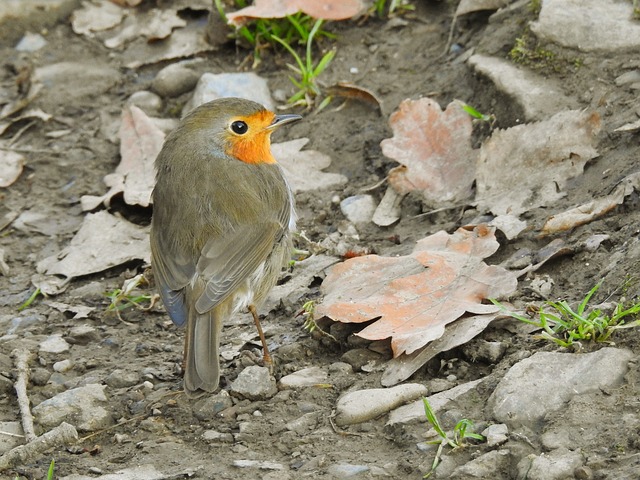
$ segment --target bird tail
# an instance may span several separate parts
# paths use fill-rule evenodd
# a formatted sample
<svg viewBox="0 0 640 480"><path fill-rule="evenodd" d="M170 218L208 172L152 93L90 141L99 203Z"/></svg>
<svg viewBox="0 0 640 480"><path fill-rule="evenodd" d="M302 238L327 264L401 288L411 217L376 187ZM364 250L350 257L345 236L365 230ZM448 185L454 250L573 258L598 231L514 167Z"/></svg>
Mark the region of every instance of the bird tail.
<svg viewBox="0 0 640 480"><path fill-rule="evenodd" d="M219 354L220 339L223 320L222 315L218 308L214 308L202 314L198 313L195 308L191 306L189 313L185 343L184 364L184 389L187 396L196 397L208 392L212 393L218 388L220 375Z"/></svg>

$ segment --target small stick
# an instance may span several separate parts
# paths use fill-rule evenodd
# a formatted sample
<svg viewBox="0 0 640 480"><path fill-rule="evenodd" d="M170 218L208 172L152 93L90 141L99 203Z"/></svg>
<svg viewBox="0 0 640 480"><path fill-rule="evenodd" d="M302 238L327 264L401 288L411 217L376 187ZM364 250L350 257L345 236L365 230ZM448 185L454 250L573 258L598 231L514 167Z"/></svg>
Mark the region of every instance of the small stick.
<svg viewBox="0 0 640 480"><path fill-rule="evenodd" d="M33 417L30 410L30 402L27 393L27 385L29 377L29 361L32 353L28 350L20 350L16 349L11 353L13 354L18 375L17 379L15 383L15 388L22 421L22 425L26 442L29 443L37 438L34 429Z"/></svg>
<svg viewBox="0 0 640 480"><path fill-rule="evenodd" d="M0 457L0 471L27 463L36 457L51 449L70 444L76 440L78 435L75 427L63 421L62 424L48 432L36 438L28 444L19 446L7 452Z"/></svg>

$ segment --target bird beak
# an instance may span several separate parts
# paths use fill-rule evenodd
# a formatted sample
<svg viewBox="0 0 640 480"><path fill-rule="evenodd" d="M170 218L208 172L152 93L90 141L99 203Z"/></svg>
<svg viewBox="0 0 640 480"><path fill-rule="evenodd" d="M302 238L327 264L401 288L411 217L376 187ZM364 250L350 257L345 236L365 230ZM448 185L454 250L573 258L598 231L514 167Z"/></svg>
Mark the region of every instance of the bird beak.
<svg viewBox="0 0 640 480"><path fill-rule="evenodd" d="M275 115L273 122L267 127L267 130L274 130L278 128L283 125L297 121L303 118L301 115L293 114L284 114L280 115Z"/></svg>

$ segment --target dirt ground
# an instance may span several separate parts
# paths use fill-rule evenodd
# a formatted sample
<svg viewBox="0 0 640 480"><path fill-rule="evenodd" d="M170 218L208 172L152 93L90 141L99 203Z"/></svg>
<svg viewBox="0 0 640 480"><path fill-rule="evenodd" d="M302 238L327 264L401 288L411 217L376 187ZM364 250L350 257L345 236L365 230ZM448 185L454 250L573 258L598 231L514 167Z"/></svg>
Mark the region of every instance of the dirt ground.
<svg viewBox="0 0 640 480"><path fill-rule="evenodd" d="M130 387L107 389L110 411L120 425L80 442L82 448L59 450L21 466L3 478L44 478L51 457L56 459L56 475L106 473L149 463L162 470L201 478L338 478L328 470L335 464L379 466L389 478L418 479L429 470L433 456L416 448L428 429L425 423L388 430L383 418L344 429L334 429L329 418L339 396L347 389L380 387L381 371L336 373L330 387L281 392L268 401L234 400L234 408L209 418L181 393L182 331L173 326L161 309L147 313L126 310L123 323L106 310L109 302L104 293L120 287L124 279L142 271L144 265L136 263L73 281L69 289L55 300L98 307L84 322L98 330L100 341L74 345L69 354L74 369L29 387L34 405L88 378L102 382L115 368L135 373L155 386L150 395ZM382 155L380 141L391 136L387 118L403 99L430 96L444 106L458 98L497 118L496 128L506 128L521 122L522 113L489 82L479 77L455 54L473 48L475 52L506 58L517 38L526 35L527 23L536 16L527 6L516 10L498 23L488 23L488 14L475 14L459 20L453 38L457 53L444 53L454 9L449 2L416 1L416 12L391 21L379 19L328 25L337 34L337 56L321 80L328 85L345 80L370 89L383 101L383 116L366 104L351 102L337 110L338 102L277 134L275 141L308 136L308 147L328 154L334 159L329 171L345 174L350 180L342 191L319 191L298 195L299 226L311 240L321 242L344 218L333 197L345 198L381 181L395 163ZM34 210L65 226L55 236L5 227L0 238L11 273L0 277L0 335L7 333L17 309L33 291L31 280L37 261L66 246L83 217L78 199L85 194L101 195L105 190L103 179L119 162L118 145L110 140L104 119L118 117L129 95L147 88L162 65L155 64L134 70L124 68L118 54L96 41L75 34L67 21L49 28L46 47L32 54L17 54L14 40L0 37L1 58L0 82L6 100L16 93L15 73L25 63L36 67L66 61L108 64L121 73L118 81L99 95L80 96L73 88L44 92L31 104L53 115L56 123L36 123L24 131L16 145L33 151L18 182L0 191L1 213ZM637 91L616 86L614 80L637 56L587 54L545 45L561 59L552 65L535 61L528 67L561 82L563 93L602 115L603 129L596 144L601 156L589 162L583 175L571 181L566 197L550 208L537 208L524 215L529 224L538 227L550 215L610 192L622 178L636 170L640 151L637 135L614 133L613 129L638 114ZM593 253L578 248L547 263L537 274L554 279L551 296L576 301L603 277L600 302L613 292L615 301L623 294L618 287L630 280L624 295L633 299L639 292L637 280L640 257L631 247L639 235L638 194L632 194L623 204L596 221L559 236L572 246L599 232L610 237ZM557 349L523 334L491 326L480 338L504 342L509 348L496 366L473 361L457 349L442 355L413 376L416 383L455 375L456 384L489 376L484 386L462 400L443 418L448 427L460 414L483 427L493 422L484 408L492 387L513 363L532 352ZM600 456L590 478L637 478L638 432L626 429L620 418L637 410L640 395L632 383L611 398L598 396L587 410L603 421L585 420L582 433L591 440L586 453ZM310 366L329 367L350 350L367 345L350 335L339 346L305 333L296 306L269 311L264 324L278 364L277 377ZM417 216L430 208L412 194L404 200L401 221L388 229L371 225L359 229L362 246L382 255L409 253L417 240L440 230L453 231L479 214L471 208ZM4 361L1 370L11 378L10 352L22 342L36 342L54 333L67 334L78 322L37 300L25 313L32 321L17 338L0 344ZM234 72L248 53L231 45L202 57L194 67L200 72ZM271 90L291 91L284 56L267 53L256 73L268 79ZM511 241L501 238L502 247L488 263L500 263L522 247L536 252L551 240L537 236L534 228ZM260 354L253 342L239 358L223 362L223 389ZM0 396L0 421L18 421L15 395L10 390ZM459 466L491 449L480 444L448 455ZM518 305L541 300L525 277L512 300ZM234 460L272 461L285 467L285 471L233 466ZM620 332L611 340L640 354L636 331ZM150 222L151 211L115 206L124 215L144 225ZM164 103L161 116L175 117L190 93ZM526 443L510 440L511 448L538 454L543 450L537 437ZM242 316L225 333L226 342L236 332L254 329L248 318ZM36 370L52 373L53 358L42 357ZM204 440L203 433L209 429L222 433L222 441ZM474 132L478 145L490 132L482 124ZM46 137L47 132L67 128L72 132L59 138ZM318 281L303 298L320 298ZM292 430L285 425L304 416L305 425ZM513 464L500 478L517 478ZM370 469L356 478L373 478L378 474ZM554 429L564 424L561 414L553 419ZM381 199L385 186L372 191ZM579 428L567 418L566 429Z"/></svg>

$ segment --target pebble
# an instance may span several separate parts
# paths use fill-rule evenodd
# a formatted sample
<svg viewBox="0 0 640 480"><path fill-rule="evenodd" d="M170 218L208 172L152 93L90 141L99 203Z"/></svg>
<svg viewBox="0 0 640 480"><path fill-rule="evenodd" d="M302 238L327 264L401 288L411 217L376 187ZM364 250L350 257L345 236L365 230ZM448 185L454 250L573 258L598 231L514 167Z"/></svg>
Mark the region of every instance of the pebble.
<svg viewBox="0 0 640 480"><path fill-rule="evenodd" d="M454 468L450 478L479 479L483 479L502 478L504 472L509 470L510 460L511 456L509 450L494 450L484 454L460 467ZM529 479L530 477L520 477Z"/></svg>
<svg viewBox="0 0 640 480"><path fill-rule="evenodd" d="M340 208L342 212L349 221L355 223L366 223L371 222L377 206L376 202L372 195L362 194L360 195L350 196L340 202Z"/></svg>
<svg viewBox="0 0 640 480"><path fill-rule="evenodd" d="M491 447L501 445L507 441L508 428L506 424L493 424L486 428L481 433L486 439L487 446Z"/></svg>
<svg viewBox="0 0 640 480"><path fill-rule="evenodd" d="M615 80L616 85L620 86L633 83L640 81L640 70L631 70L633 71L626 72L617 77Z"/></svg>
<svg viewBox="0 0 640 480"><path fill-rule="evenodd" d="M426 395L428 391L425 385L415 384L403 384L388 388L368 389L350 392L343 395L337 400L335 423L341 426L361 423L375 418L390 411L407 402L412 401L419 397Z"/></svg>
<svg viewBox="0 0 640 480"><path fill-rule="evenodd" d="M193 90L198 82L199 77L197 73L179 63L169 65L158 72L151 84L151 89L161 96L166 98L176 97Z"/></svg>
<svg viewBox="0 0 640 480"><path fill-rule="evenodd" d="M92 327L87 325L72 327L66 339L70 344L84 345L88 345L90 343L99 342L101 337L99 331Z"/></svg>
<svg viewBox="0 0 640 480"><path fill-rule="evenodd" d="M233 443L234 439L232 433L225 433L214 430L207 430L203 432L203 439L209 442L229 443Z"/></svg>
<svg viewBox="0 0 640 480"><path fill-rule="evenodd" d="M42 386L46 385L49 380L51 376L51 372L44 368L34 368L30 375L30 380L32 384L38 386Z"/></svg>
<svg viewBox="0 0 640 480"><path fill-rule="evenodd" d="M156 114L162 109L163 103L161 97L150 91L143 90L134 93L128 98L128 103L137 106L147 114L149 115Z"/></svg>
<svg viewBox="0 0 640 480"><path fill-rule="evenodd" d="M317 428L319 421L320 412L310 412L312 413L307 413L296 419L290 421L285 425L285 429L296 433L302 436L309 433Z"/></svg>
<svg viewBox="0 0 640 480"><path fill-rule="evenodd" d="M202 421L210 421L221 412L233 406L233 402L229 394L226 390L222 390L218 393L199 400L193 405L193 413L195 417Z"/></svg>
<svg viewBox="0 0 640 480"><path fill-rule="evenodd" d="M35 71L31 81L43 83L48 90L43 95L45 99L53 102L57 105L60 98L73 98L76 102L81 99L89 97L94 98L101 94L106 92L120 81L122 77L118 70L107 65L83 61L84 62L62 62L39 67Z"/></svg>
<svg viewBox="0 0 640 480"><path fill-rule="evenodd" d="M330 466L327 470L327 472L337 478L349 478L357 476L370 470L370 467L363 465L358 465L348 464L338 464Z"/></svg>
<svg viewBox="0 0 640 480"><path fill-rule="evenodd" d="M77 429L88 432L103 429L113 424L113 419L110 412L105 408L107 404L107 398L104 392L106 386L97 384L90 384L85 386L65 391L49 399L42 402L33 409L33 413L41 426L47 429L54 428L64 421L73 420Z"/></svg>
<svg viewBox="0 0 640 480"><path fill-rule="evenodd" d="M633 356L631 351L607 347L592 353L582 354L539 352L513 365L497 386L488 401L488 406L493 412L494 418L512 427L524 425L536 429L546 415L562 407L576 395L597 391L619 385L627 371L629 361ZM540 401L541 392L544 392L544 402Z"/></svg>
<svg viewBox="0 0 640 480"><path fill-rule="evenodd" d="M353 368L350 364L343 362L335 362L329 365L328 370L330 375L338 375L353 374Z"/></svg>
<svg viewBox="0 0 640 480"><path fill-rule="evenodd" d="M473 362L479 361L494 364L498 362L504 355L507 349L507 344L500 342L492 342L481 339L476 339L462 346L462 350L466 357Z"/></svg>
<svg viewBox="0 0 640 480"><path fill-rule="evenodd" d="M67 359L53 363L53 370L57 372L62 373L69 371L73 366L71 360Z"/></svg>
<svg viewBox="0 0 640 480"><path fill-rule="evenodd" d="M218 74L208 73L204 73L198 81L192 99L185 106L183 110L183 116L194 108L204 103L223 97L238 97L254 101L263 105L269 109L274 111L275 107L266 80L253 73L224 73Z"/></svg>
<svg viewBox="0 0 640 480"><path fill-rule="evenodd" d="M279 386L282 389L294 389L308 387L320 384L327 383L328 375L327 371L320 367L308 367L285 376L280 379Z"/></svg>
<svg viewBox="0 0 640 480"><path fill-rule="evenodd" d="M449 390L455 387L455 383L450 381L446 379L438 378L434 378L426 382L426 385L430 393L433 394L444 391Z"/></svg>
<svg viewBox="0 0 640 480"><path fill-rule="evenodd" d="M263 461L238 459L233 461L233 466L240 468L257 468L263 470L283 470L286 468L281 464L276 462L268 461Z"/></svg>
<svg viewBox="0 0 640 480"><path fill-rule="evenodd" d="M64 340L60 334L55 334L50 336L39 344L39 353L53 353L55 354L67 352L70 348L70 345Z"/></svg>
<svg viewBox="0 0 640 480"><path fill-rule="evenodd" d="M47 45L47 41L45 39L42 35L36 33L26 32L25 34L15 47L16 51L27 52L33 52L38 50L42 48Z"/></svg>
<svg viewBox="0 0 640 480"><path fill-rule="evenodd" d="M240 397L247 398L251 400L265 400L272 397L278 392L275 379L271 376L268 368L257 366L249 366L242 371L231 385L231 392Z"/></svg>
<svg viewBox="0 0 640 480"><path fill-rule="evenodd" d="M365 348L356 348L358 349L353 349L346 352L342 355L341 360L348 364L352 367L354 371L358 371L362 369L362 367L372 361L378 362L382 362L383 358L380 354Z"/></svg>
<svg viewBox="0 0 640 480"><path fill-rule="evenodd" d="M526 478L529 480L563 480L567 478L575 478L574 473L577 468L581 467L584 461L581 453L564 448L560 448L537 456L532 454L524 458L518 463L517 468L520 478Z"/></svg>
<svg viewBox="0 0 640 480"><path fill-rule="evenodd" d="M140 375L136 372L129 371L122 369L115 369L106 377L105 382L109 387L116 389L130 387L135 385L140 382Z"/></svg>

